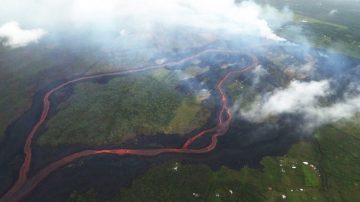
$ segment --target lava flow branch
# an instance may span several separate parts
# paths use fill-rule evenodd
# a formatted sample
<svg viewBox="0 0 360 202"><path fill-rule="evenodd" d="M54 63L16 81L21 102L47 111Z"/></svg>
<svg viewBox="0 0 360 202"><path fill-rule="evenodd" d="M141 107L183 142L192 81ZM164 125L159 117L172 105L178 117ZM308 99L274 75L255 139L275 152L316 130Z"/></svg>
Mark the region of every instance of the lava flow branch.
<svg viewBox="0 0 360 202"><path fill-rule="evenodd" d="M39 183L56 170L80 158L90 156L102 154L112 154L121 156L125 155L154 156L164 153L175 153L198 154L206 153L212 151L216 146L218 141L218 137L223 135L227 132L233 117L231 110L228 103L228 99L223 88L225 81L235 74L240 74L253 69L258 65L258 60L253 54L245 54L244 51L237 50L217 49L207 49L205 50L193 55L177 61L168 62L160 65L152 65L111 72L102 73L80 77L63 83L48 91L43 98L43 106L41 115L37 122L33 127L27 137L24 149L25 159L19 171L18 178L13 186L9 190L0 200L0 202L15 202L20 200L32 191ZM181 148L168 148L146 149L103 149L85 150L68 155L48 165L43 168L33 176L29 178L28 175L32 159L32 144L33 138L41 125L46 121L50 107L49 97L60 89L78 82L99 78L113 76L119 76L124 75L171 66L180 65L209 53L234 54L245 55L251 59L251 64L241 69L228 72L227 74L220 79L216 86L216 90L218 91L222 105L218 116L218 120L215 127L202 131L187 140ZM197 149L189 148L190 144L206 134L212 134L211 139L211 143L205 147Z"/></svg>

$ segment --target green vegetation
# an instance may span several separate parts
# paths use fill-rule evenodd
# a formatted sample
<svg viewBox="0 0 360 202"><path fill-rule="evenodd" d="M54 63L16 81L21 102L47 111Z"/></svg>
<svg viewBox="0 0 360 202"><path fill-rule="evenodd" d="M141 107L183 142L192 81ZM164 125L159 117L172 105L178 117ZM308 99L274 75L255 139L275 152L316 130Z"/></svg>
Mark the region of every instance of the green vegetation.
<svg viewBox="0 0 360 202"><path fill-rule="evenodd" d="M209 71L209 69L211 68L207 67L202 68L198 66L191 66L187 68L184 71L185 74L191 77L194 77L201 74L205 73L205 72Z"/></svg>
<svg viewBox="0 0 360 202"><path fill-rule="evenodd" d="M67 201L70 202L96 202L96 197L97 195L95 191L93 190L89 190L89 191L81 193L76 191L72 193Z"/></svg>
<svg viewBox="0 0 360 202"><path fill-rule="evenodd" d="M245 88L246 86L242 84L239 80L235 80L234 82L230 83L227 85L227 89L232 97L234 98L232 99L237 99L241 96L239 95L243 95L246 88Z"/></svg>
<svg viewBox="0 0 360 202"><path fill-rule="evenodd" d="M5 47L0 44L0 142L3 138L6 127L23 113L31 106L32 98L37 91L44 88L54 81L65 80L80 75L92 74L96 72L113 71L116 69L146 64L152 52L145 48L138 50L113 50L109 53L101 52L97 46L82 37L81 40L71 38L71 35L61 39L53 39L47 38L36 44L32 44L28 46L14 49Z"/></svg>
<svg viewBox="0 0 360 202"><path fill-rule="evenodd" d="M360 40L355 38L350 32L348 28L342 25L335 24L324 21L309 19L311 18L297 15L298 19L302 19L306 21L295 21L295 24L304 28L303 31L304 36L316 47L323 48L332 48L332 49L343 53L350 56L360 58ZM299 43L303 43L303 38L299 37L298 39L298 34L294 33L292 29L287 29L286 27L283 29L278 31L279 34L288 39Z"/></svg>
<svg viewBox="0 0 360 202"><path fill-rule="evenodd" d="M320 162L323 170L325 171L326 177L323 182L324 184L324 188L334 200L335 201L356 201L356 199L360 198L360 152L359 148L360 138L360 117L358 116L350 121L341 121L335 124L329 125L318 130L316 134L318 141L319 147L321 151L322 157Z"/></svg>
<svg viewBox="0 0 360 202"><path fill-rule="evenodd" d="M7 57L3 57L11 50L2 48L1 52L0 61L0 104L0 141L3 137L3 134L6 127L13 120L30 105L30 98L31 92L34 87L34 84L30 85L23 80L24 77L28 77L36 75L40 68L48 65L45 61L41 61L40 57L41 53L37 54L39 52L34 52L33 58L31 59L25 55L22 51L17 51L16 53L21 60L14 61L10 61ZM25 65L25 59L29 63Z"/></svg>
<svg viewBox="0 0 360 202"><path fill-rule="evenodd" d="M326 25L335 29L340 30L344 30L344 31L348 30L348 27L344 25L334 23L321 20L313 18L307 16L303 16L298 14L294 14L294 21L298 23L302 22L304 23L317 24L318 26L325 25Z"/></svg>
<svg viewBox="0 0 360 202"><path fill-rule="evenodd" d="M239 170L235 170L224 167L217 171L212 171L209 167L202 165L186 165L176 162L169 163L151 169L143 176L135 180L130 188L123 189L113 198L112 202L125 201L210 201L280 201L284 200L291 201L357 201L360 197L360 152L359 148L360 134L360 115L351 120L346 120L323 127L316 131L314 140L310 142L301 142L292 146L286 155L279 157L265 157L261 162L263 169L254 169L246 167Z"/></svg>
<svg viewBox="0 0 360 202"><path fill-rule="evenodd" d="M300 2L297 0L271 1L263 0L255 0L258 2L265 4L270 4L280 9L287 5L294 13L294 22L290 24L302 29L301 37L299 36L298 29L294 32L294 26L287 25L279 30L277 30L278 34L292 41L300 43L304 42L304 35L313 46L317 47L326 48L330 48L356 58L360 58L360 20L360 13L357 11L360 10L360 4L353 1L331 1L331 0L315 2L311 0L303 0Z"/></svg>
<svg viewBox="0 0 360 202"><path fill-rule="evenodd" d="M49 144L53 145L78 143L83 144L99 145L120 143L139 134L150 135L163 133L170 134L184 134L206 123L209 113L201 104L195 102L195 98L191 96L186 96L174 89L177 82L177 76L173 73L165 70L161 70L154 73L146 73L111 79L107 84L102 84L87 82L75 85L74 93L67 101L60 105L58 113L48 121L48 130L40 136L38 142L41 144Z"/></svg>
<svg viewBox="0 0 360 202"><path fill-rule="evenodd" d="M238 103L239 109L246 109L251 107L256 97L256 92L249 86L244 84L238 80L235 80L227 85L226 88L227 88L227 92L232 99L232 100L236 101L236 103L237 105Z"/></svg>
<svg viewBox="0 0 360 202"><path fill-rule="evenodd" d="M207 110L196 102L194 98L192 97L193 98L184 99L178 108L177 108L174 116L170 122L168 127L165 129L165 133L171 134L175 133L180 134L185 134L198 127L204 124L204 120L207 120L210 114L209 114L208 110Z"/></svg>
<svg viewBox="0 0 360 202"><path fill-rule="evenodd" d="M28 47L13 49L1 47L0 53L0 142L4 135L4 131L8 125L30 107L32 97L39 88L48 85L51 81L63 78L68 74L77 74L87 72L93 61L83 58L78 57L78 55L70 53L62 53L46 47L40 45L32 45ZM63 64L65 61L71 61L71 64ZM91 53L85 53L90 55L86 58L92 57ZM62 64L66 66L58 67ZM52 57L56 54L57 58ZM65 51L60 48L60 51Z"/></svg>
<svg viewBox="0 0 360 202"><path fill-rule="evenodd" d="M350 56L360 58L360 39L353 35L350 30L347 26L341 24L337 24L308 17L303 16L299 15L295 15L295 25L303 27L303 33L306 37L315 47L326 48L331 48L337 51L342 52ZM285 29L280 31L280 34L291 40L301 42L301 39L295 38L293 33L285 28Z"/></svg>
<svg viewBox="0 0 360 202"><path fill-rule="evenodd" d="M184 165L175 162L151 169L142 177L134 181L131 188L122 190L119 195L115 197L113 201L194 201L278 201L282 199L283 195L290 201L307 201L311 200L326 201L324 196L320 189L321 183L320 173L316 168L318 158L316 152L316 148L309 144L305 143L299 143L293 147L287 155L282 157L267 157L262 160L263 170L258 170L245 167L239 171L223 167L217 171L212 171L208 166L190 165ZM302 162L310 162L307 166Z"/></svg>

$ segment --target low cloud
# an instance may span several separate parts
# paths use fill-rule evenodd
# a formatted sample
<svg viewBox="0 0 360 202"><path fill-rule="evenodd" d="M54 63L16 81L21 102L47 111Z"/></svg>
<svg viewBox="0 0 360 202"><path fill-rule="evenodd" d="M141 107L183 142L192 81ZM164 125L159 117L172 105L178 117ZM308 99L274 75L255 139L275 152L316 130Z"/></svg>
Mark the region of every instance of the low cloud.
<svg viewBox="0 0 360 202"><path fill-rule="evenodd" d="M6 39L5 40L3 44L10 47L14 48L26 46L31 43L34 43L39 41L46 33L44 30L40 29L31 29L25 30L27 29L22 29L17 22L14 21L3 24L0 28L0 38Z"/></svg>
<svg viewBox="0 0 360 202"><path fill-rule="evenodd" d="M254 122L261 122L265 120L269 117L276 116L283 114L299 114L303 116L305 120L305 129L312 130L317 127L324 124L337 121L341 119L351 118L356 113L360 112L360 96L345 95L343 100L333 104L327 105L320 102L320 98L325 98L333 94L329 80L304 82L295 80L290 83L286 88L280 88L265 94L257 98L253 105L249 109L241 111L241 115L245 118Z"/></svg>
<svg viewBox="0 0 360 202"><path fill-rule="evenodd" d="M245 112L242 112L243 116L255 121L259 121L264 119L270 116L277 115L284 113L298 113L303 111L305 107L317 105L318 98L329 94L329 82L325 80L326 81L321 81L301 82L296 80L291 82L287 88L279 89L268 93L261 97L256 101L251 109Z"/></svg>
<svg viewBox="0 0 360 202"><path fill-rule="evenodd" d="M251 1L245 1L237 4L234 0L155 0L150 1L146 0L125 0L121 1L113 0L56 0L49 2L42 0L24 0L20 6L15 2L11 0L4 0L0 9L0 21L12 19L16 19L21 22L24 21L31 26L34 23L38 25L51 26L56 26L57 24L69 26L89 26L95 29L115 29L119 32L123 30L129 33L133 32L138 33L162 31L164 27L177 28L186 28L209 31L221 33L239 34L262 37L274 40L285 40L276 35L271 28L277 28L292 19L292 13L286 10L281 11L269 6L261 6ZM31 6L32 10L29 14L27 5ZM49 14L50 9L55 11L53 13Z"/></svg>

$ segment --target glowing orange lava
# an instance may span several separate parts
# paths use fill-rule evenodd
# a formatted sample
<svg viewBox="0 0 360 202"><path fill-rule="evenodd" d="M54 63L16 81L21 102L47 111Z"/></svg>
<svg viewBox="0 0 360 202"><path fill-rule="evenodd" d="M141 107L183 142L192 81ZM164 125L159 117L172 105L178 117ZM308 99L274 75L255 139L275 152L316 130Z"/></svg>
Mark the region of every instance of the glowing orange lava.
<svg viewBox="0 0 360 202"><path fill-rule="evenodd" d="M28 174L32 159L32 151L31 147L33 138L39 128L47 118L50 107L49 97L58 90L64 87L81 81L110 76L123 75L155 69L161 68L167 66L181 65L186 62L208 53L235 54L244 54L243 51L238 50L208 49L180 60L158 65L154 65L130 69L85 76L63 83L50 90L44 95L43 102L43 106L41 116L28 135L24 147L25 159L20 169L18 178L14 185L10 189L0 200L0 202L6 202L8 201L15 202L20 200L28 194L44 179L51 173L69 163L80 158L100 154L112 154L121 156L125 155L154 156L164 153L175 153L198 154L206 153L213 150L217 146L218 137L224 135L228 129L233 116L230 108L228 104L228 100L224 91L223 86L224 82L233 74L239 74L251 70L257 66L258 62L257 58L254 55L246 54L252 61L250 65L242 69L228 72L217 84L216 88L220 96L222 106L218 116L218 120L217 125L213 128L207 129L200 132L186 141L181 148L169 148L147 149L111 149L85 150L68 155L50 164L43 168L33 176L28 179ZM205 147L197 149L190 149L189 147L194 141L208 133L213 133L211 137L211 143Z"/></svg>

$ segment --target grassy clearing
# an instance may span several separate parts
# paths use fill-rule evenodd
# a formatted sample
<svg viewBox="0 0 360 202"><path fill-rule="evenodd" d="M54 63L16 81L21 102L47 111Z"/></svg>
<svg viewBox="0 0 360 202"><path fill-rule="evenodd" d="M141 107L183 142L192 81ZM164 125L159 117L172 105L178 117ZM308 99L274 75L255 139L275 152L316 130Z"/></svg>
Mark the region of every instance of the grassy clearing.
<svg viewBox="0 0 360 202"><path fill-rule="evenodd" d="M250 108L256 98L256 92L251 87L244 84L238 80L236 80L226 85L227 92L231 98L239 107L239 109L241 109L245 110Z"/></svg>
<svg viewBox="0 0 360 202"><path fill-rule="evenodd" d="M298 14L294 14L294 21L298 23L306 23L322 25L330 26L338 30L348 30L348 27L344 25L339 24L325 21L310 17L306 16L303 16Z"/></svg>
<svg viewBox="0 0 360 202"><path fill-rule="evenodd" d="M75 85L75 93L65 103L61 104L59 112L47 123L49 129L39 137L38 144L45 144L56 145L63 144L76 144L103 145L120 143L139 134L152 135L164 133L179 134L184 134L200 126L206 122L208 117L208 113L201 104L195 103L193 97L187 96L173 89L177 81L175 74L168 71L157 71L154 76L150 73L135 75L112 79L106 84L100 84L88 82ZM158 81L160 76L163 81Z"/></svg>
<svg viewBox="0 0 360 202"><path fill-rule="evenodd" d="M198 66L191 66L187 68L184 71L184 73L190 77L191 78L192 78L199 75L204 73L208 71L209 71L209 69L211 68L207 67L202 68Z"/></svg>
<svg viewBox="0 0 360 202"><path fill-rule="evenodd" d="M280 8L287 6L294 12L294 20L290 25L292 26L286 26L277 31L278 34L292 41L299 43L304 43L304 36L313 47L331 49L356 58L360 58L360 23L359 21L360 13L356 11L360 10L360 5L350 1L346 2L332 1L326 1L315 3L310 0L304 0L300 3L296 0L289 0L285 1L279 1L269 2L274 6ZM260 0L256 0L262 3L269 3L268 1ZM303 30L300 37L299 35L299 28ZM335 11L334 15L329 11ZM298 30L294 32L294 28Z"/></svg>
<svg viewBox="0 0 360 202"><path fill-rule="evenodd" d="M173 118L170 122L168 126L165 130L165 133L170 134L185 134L197 128L198 126L203 124L205 120L207 120L210 114L208 110L204 109L194 98L187 98L189 99L184 99L180 105L176 110L175 114Z"/></svg>
<svg viewBox="0 0 360 202"><path fill-rule="evenodd" d="M302 28L303 30L302 35L310 42L312 46L316 47L321 48L331 49L356 58L360 58L360 38L353 34L351 30L347 26L343 25L320 20L305 16L295 15L294 25ZM278 34L288 39L299 43L303 43L304 39L297 34L299 33L294 33L291 27L285 27L277 32Z"/></svg>

